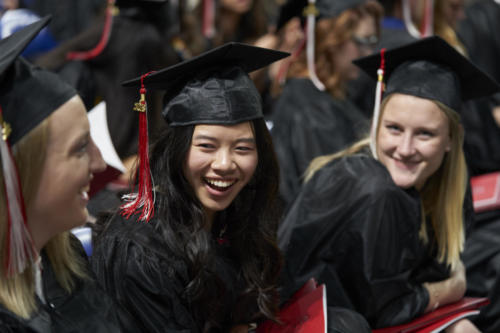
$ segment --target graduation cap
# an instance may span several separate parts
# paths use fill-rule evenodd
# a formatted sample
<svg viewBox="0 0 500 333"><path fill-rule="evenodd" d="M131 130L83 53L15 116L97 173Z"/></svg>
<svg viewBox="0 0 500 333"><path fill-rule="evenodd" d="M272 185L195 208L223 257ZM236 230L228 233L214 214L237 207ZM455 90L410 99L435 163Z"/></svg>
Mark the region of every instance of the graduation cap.
<svg viewBox="0 0 500 333"><path fill-rule="evenodd" d="M151 182L149 168L149 159L147 153L148 139L147 134L146 101L145 97L146 89L165 90L165 106L162 114L168 124L172 127L199 124L211 124L230 125L263 117L260 95L252 81L247 74L264 67L289 55L288 53L253 46L241 43L231 42L208 51L190 59L158 71L146 74L138 78L124 82L123 86L140 86L141 100L135 105L134 110L139 111L139 160L138 167L139 187L137 195L128 203L122 207L122 213L126 216L132 215L137 209L142 208L142 213L138 220L147 221L153 216L153 204L151 196Z"/></svg>
<svg viewBox="0 0 500 333"><path fill-rule="evenodd" d="M59 107L76 94L75 90L60 79L54 74L33 66L19 56L24 49L37 34L48 24L50 17L46 17L31 24L0 41L0 99L0 127L2 131L2 138L0 138L0 150L7 209L7 249L6 272L10 276L20 273L37 255L26 222L26 214L16 165L10 147L14 145Z"/></svg>
<svg viewBox="0 0 500 333"><path fill-rule="evenodd" d="M181 126L204 123L209 124L232 124L263 117L259 93L247 73L263 68L273 62L288 56L288 53L234 42L230 42L185 61L153 73L143 78L138 78L124 82L123 86L141 86L141 81L147 89L166 90L166 103L163 113L165 119L169 126Z"/></svg>
<svg viewBox="0 0 500 333"><path fill-rule="evenodd" d="M427 99L436 100L456 111L460 110L462 101L486 96L499 91L500 86L492 79L441 38L433 36L390 50L383 50L377 54L355 60L354 63L362 69L370 76L378 81L373 122L371 132L373 142L379 119L380 100L382 95L382 81L385 76L387 81L384 96L394 93L405 94Z"/></svg>

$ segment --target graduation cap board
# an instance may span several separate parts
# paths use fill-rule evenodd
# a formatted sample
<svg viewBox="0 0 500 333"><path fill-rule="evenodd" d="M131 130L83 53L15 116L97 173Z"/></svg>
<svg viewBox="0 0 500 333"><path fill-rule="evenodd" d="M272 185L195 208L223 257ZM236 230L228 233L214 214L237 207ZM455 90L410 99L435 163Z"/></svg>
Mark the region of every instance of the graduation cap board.
<svg viewBox="0 0 500 333"><path fill-rule="evenodd" d="M146 89L166 90L166 103L163 113L164 118L170 126L182 126L202 123L209 124L235 124L240 122L263 117L260 96L252 81L247 74L268 65L289 55L288 53L262 48L240 43L232 42L211 50L191 59L150 74L142 80ZM141 77L123 83L124 86L141 86Z"/></svg>
<svg viewBox="0 0 500 333"><path fill-rule="evenodd" d="M75 90L53 74L36 67L19 57L21 53L35 36L48 24L50 17L46 17L31 24L0 41L0 106L0 126L3 134L0 140L0 151L1 157L6 209L7 231L5 271L7 276L14 276L22 272L37 256L37 252L34 246L27 224L23 197L16 164L12 154L11 147L43 121L54 111L76 94Z"/></svg>
<svg viewBox="0 0 500 333"><path fill-rule="evenodd" d="M70 86L63 82L57 75L33 66L23 59L18 57L27 45L50 20L50 17L46 17L14 33L0 42L0 76L0 103L4 121L9 124L11 131L8 137L10 146L14 144L35 127L61 105L75 95L76 91Z"/></svg>
<svg viewBox="0 0 500 333"><path fill-rule="evenodd" d="M383 79L387 80L384 97L394 93L399 93L441 102L453 110L457 111L461 109L462 101L487 96L500 90L500 86L485 73L478 68L442 39L436 36L432 36L391 50L384 50L377 54L355 60L354 63L377 81L377 88L373 119L370 135L370 149L376 159L376 133L378 126L380 114L380 103L382 96Z"/></svg>
<svg viewBox="0 0 500 333"><path fill-rule="evenodd" d="M263 117L260 95L248 74L253 71L264 67L289 55L288 53L262 48L240 43L231 42L203 53L198 56L158 71L145 74L138 78L124 82L124 86L140 86L141 100L135 105L134 110L139 111L139 131L138 168L136 172L138 176L138 187L137 194L129 197L129 201L121 207L123 215L128 218L138 210L142 211L138 220L147 222L154 214L154 204L152 194L152 183L149 166L146 106L146 89L161 90L166 90L165 105L162 115L170 127L203 124L231 125Z"/></svg>
<svg viewBox="0 0 500 333"><path fill-rule="evenodd" d="M384 57L384 76L387 80L385 94L398 93L408 94L423 98L437 100L456 111L460 109L463 100L473 99L492 94L500 90L499 85L491 78L458 52L440 37L434 36L390 50L386 50L383 55L377 54L355 60L354 63L377 81L377 72Z"/></svg>

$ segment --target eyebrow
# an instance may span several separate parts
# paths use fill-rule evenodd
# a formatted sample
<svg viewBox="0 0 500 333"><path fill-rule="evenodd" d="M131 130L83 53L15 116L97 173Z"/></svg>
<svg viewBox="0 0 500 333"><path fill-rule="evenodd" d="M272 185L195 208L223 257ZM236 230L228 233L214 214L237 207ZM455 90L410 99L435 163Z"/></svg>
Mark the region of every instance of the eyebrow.
<svg viewBox="0 0 500 333"><path fill-rule="evenodd" d="M198 135L194 137L193 140L204 140L217 141L217 139L213 137L205 135ZM235 141L236 142L238 143L243 142L254 144L256 143L256 141L255 139L250 137L245 137L247 138L240 138Z"/></svg>

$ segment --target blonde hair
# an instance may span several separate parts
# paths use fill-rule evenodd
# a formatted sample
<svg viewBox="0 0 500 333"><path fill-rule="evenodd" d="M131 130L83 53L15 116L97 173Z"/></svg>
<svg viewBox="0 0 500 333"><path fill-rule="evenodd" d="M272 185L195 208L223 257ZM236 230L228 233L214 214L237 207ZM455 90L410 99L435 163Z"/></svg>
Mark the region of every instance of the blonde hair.
<svg viewBox="0 0 500 333"><path fill-rule="evenodd" d="M467 183L467 169L462 147L464 136L459 114L440 102L432 100L449 119L449 130L451 142L451 149L445 156L440 167L427 181L425 186L420 192L422 200L422 221L419 235L426 245L429 240L425 217L429 215L437 246L437 258L438 262L444 262L454 268L460 259L460 254L463 250L464 244L463 205ZM305 182L309 181L317 171L333 160L358 153L363 149L369 147L370 138L368 137L355 143L346 149L336 153L315 158L310 164L305 173ZM381 107L381 117L387 103L392 95L388 95L384 100ZM379 121L378 132L380 127Z"/></svg>
<svg viewBox="0 0 500 333"><path fill-rule="evenodd" d="M445 1L441 0L442 1L435 1L434 6L434 17L433 26L434 34L441 37L463 55L467 57L467 51L463 43L459 39L454 28L447 23L444 17L444 6L446 5Z"/></svg>
<svg viewBox="0 0 500 333"><path fill-rule="evenodd" d="M50 117L43 121L17 143L13 148L13 152L21 181L22 192L27 208L33 203L41 179L42 171L46 156L49 133ZM10 311L23 318L29 318L36 309L35 294L34 265L32 265L16 276L8 278L6 274L4 265L0 265L0 302ZM52 238L44 248L53 268L57 281L70 294L75 286L74 276L83 278L87 276L84 262L71 245L69 232L64 232ZM0 250L0 260L2 264L6 259L6 239L7 229L6 200L4 192L0 190ZM3 173L0 173L0 186L3 186Z"/></svg>
<svg viewBox="0 0 500 333"><path fill-rule="evenodd" d="M361 19L366 16L372 16L376 22L377 36L380 32L379 22L382 15L382 7L375 1L370 1L357 7L346 10L336 17L321 19L316 23L315 32L315 66L318 78L325 86L327 91L336 98L345 98L345 83L339 72L334 66L332 59L340 46L351 38ZM295 77L299 76L307 70L307 65L306 52L302 52L296 60L291 65L287 77Z"/></svg>

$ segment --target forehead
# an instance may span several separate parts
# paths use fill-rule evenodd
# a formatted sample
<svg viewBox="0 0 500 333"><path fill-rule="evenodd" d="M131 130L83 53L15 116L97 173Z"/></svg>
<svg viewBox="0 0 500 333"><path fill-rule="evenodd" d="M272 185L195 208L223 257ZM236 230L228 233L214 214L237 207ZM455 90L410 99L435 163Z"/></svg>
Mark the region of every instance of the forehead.
<svg viewBox="0 0 500 333"><path fill-rule="evenodd" d="M382 119L391 121L392 120L412 122L416 125L428 126L439 125L447 121L447 117L437 104L431 100L410 95L402 94L391 94L385 104L382 115Z"/></svg>
<svg viewBox="0 0 500 333"><path fill-rule="evenodd" d="M231 138L235 139L244 138L254 138L254 133L253 124L249 121L233 125L200 124L196 125L194 129L193 136L194 139L201 136L208 137L216 139Z"/></svg>
<svg viewBox="0 0 500 333"><path fill-rule="evenodd" d="M89 125L86 110L81 100L78 96L75 96L69 100L54 111L50 118L50 142L61 144L68 144L72 139L80 137L89 131Z"/></svg>

